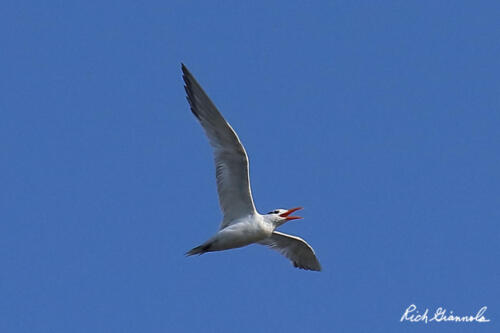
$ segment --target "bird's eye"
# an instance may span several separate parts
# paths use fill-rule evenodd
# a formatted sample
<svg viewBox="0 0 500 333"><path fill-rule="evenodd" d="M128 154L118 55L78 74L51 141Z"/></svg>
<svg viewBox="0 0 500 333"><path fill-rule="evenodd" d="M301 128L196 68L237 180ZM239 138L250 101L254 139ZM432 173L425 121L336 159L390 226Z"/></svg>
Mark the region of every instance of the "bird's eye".
<svg viewBox="0 0 500 333"><path fill-rule="evenodd" d="M269 214L276 214L280 211L277 210L275 210L268 213Z"/></svg>

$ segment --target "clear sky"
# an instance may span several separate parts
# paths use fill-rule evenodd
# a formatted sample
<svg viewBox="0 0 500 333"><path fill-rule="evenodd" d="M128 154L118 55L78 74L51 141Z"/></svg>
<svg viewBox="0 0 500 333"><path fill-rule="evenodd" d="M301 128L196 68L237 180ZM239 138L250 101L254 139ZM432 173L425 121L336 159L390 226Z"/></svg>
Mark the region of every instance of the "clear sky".
<svg viewBox="0 0 500 333"><path fill-rule="evenodd" d="M500 2L489 1L8 1L0 4L0 187L0 332L495 332L500 332L500 80ZM324 270L320 273L298 270L276 252L257 246L187 258L183 253L213 235L220 221L211 149L185 98L179 63L187 65L240 136L250 156L251 179L256 207L262 212L303 205L302 219L283 226L282 231L303 237L314 247ZM400 323L403 311L413 303L421 310L443 307L457 314L473 315L484 305L489 323Z"/></svg>

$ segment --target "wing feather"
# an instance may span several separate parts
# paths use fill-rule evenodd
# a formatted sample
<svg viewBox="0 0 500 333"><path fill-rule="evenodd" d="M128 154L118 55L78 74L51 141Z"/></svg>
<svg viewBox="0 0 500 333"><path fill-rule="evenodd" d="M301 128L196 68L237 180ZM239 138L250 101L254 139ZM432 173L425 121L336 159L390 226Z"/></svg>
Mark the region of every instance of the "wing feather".
<svg viewBox="0 0 500 333"><path fill-rule="evenodd" d="M279 252L286 257L291 260L294 266L306 270L321 271L321 266L316 256L314 251L310 245L302 239L298 237L274 231L270 237L258 243L265 245Z"/></svg>
<svg viewBox="0 0 500 333"><path fill-rule="evenodd" d="M247 154L237 135L230 125L224 118L196 80L186 67L182 64L183 77L188 100L192 112L200 122L213 149L215 162L217 186L220 205L224 216L221 229L229 225L232 220L246 215L255 213L255 208L251 193L249 177L249 166Z"/></svg>

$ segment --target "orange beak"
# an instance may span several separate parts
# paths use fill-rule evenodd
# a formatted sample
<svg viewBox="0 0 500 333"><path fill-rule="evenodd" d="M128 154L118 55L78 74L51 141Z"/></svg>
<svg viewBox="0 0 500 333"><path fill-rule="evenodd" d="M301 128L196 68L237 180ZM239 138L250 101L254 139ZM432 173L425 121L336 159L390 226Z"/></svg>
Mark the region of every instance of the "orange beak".
<svg viewBox="0 0 500 333"><path fill-rule="evenodd" d="M302 217L296 216L291 216L289 215L298 210L303 209L302 207L295 207L297 208L293 208L287 211L286 212L279 215L280 217L284 217L288 220L286 221L297 219L302 219Z"/></svg>

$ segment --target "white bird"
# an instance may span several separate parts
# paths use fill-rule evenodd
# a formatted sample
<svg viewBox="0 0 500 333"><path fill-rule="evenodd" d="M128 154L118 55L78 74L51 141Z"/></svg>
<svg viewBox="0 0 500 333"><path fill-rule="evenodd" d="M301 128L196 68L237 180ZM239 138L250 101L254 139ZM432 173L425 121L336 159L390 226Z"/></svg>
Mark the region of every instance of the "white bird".
<svg viewBox="0 0 500 333"><path fill-rule="evenodd" d="M290 215L302 207L288 209L277 209L266 214L262 215L257 212L253 201L250 187L248 158L245 150L236 133L224 118L196 80L186 67L182 63L183 78L185 82L185 88L192 113L196 116L204 129L214 152L217 186L220 205L224 216L218 232L203 244L192 249L186 253L187 256L242 247L254 243L262 244L278 251L292 261L294 266L306 270L320 271L321 267L313 249L301 238L275 231L276 228L291 220L301 219L301 217Z"/></svg>

